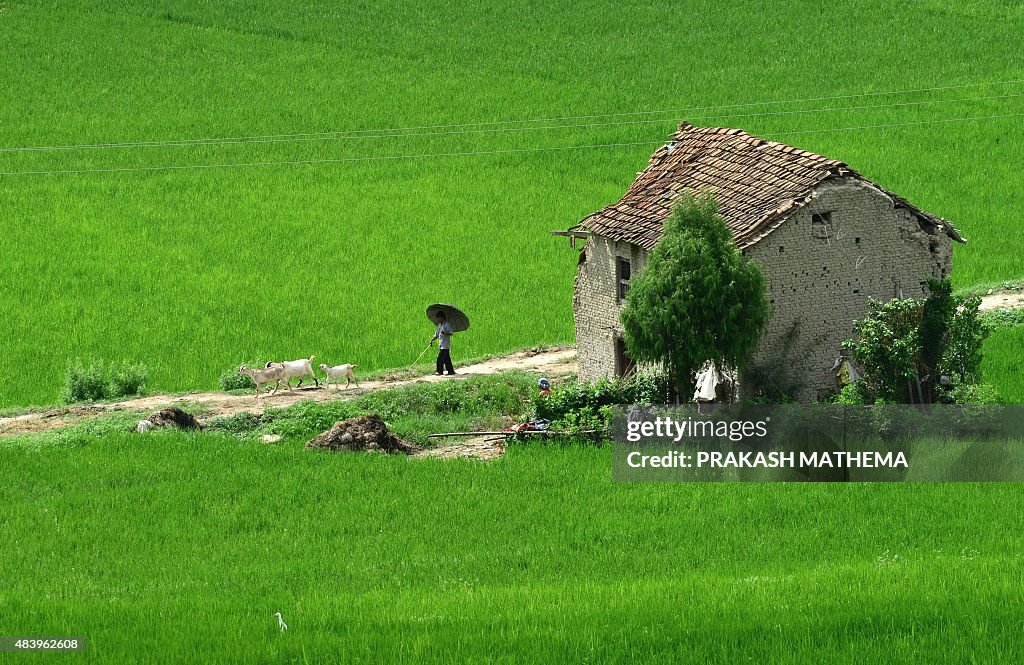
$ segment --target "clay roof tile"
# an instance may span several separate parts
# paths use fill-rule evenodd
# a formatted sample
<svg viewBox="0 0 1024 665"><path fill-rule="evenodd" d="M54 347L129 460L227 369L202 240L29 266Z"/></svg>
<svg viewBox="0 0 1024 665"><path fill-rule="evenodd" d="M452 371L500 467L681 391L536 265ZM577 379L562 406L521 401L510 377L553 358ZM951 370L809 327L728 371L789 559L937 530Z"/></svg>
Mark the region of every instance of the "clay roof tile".
<svg viewBox="0 0 1024 665"><path fill-rule="evenodd" d="M756 243L774 228L783 217L806 202L812 189L827 178L848 175L864 180L891 197L897 207L905 207L931 223L941 225L952 238L963 241L951 223L921 210L850 170L845 163L777 142L763 140L738 129L697 127L683 121L673 136L674 145L671 151L662 146L654 152L646 169L640 173L620 201L585 218L579 226L605 237L633 242L649 250L659 241L664 220L670 212L670 200L681 192L713 193L719 212L741 247Z"/></svg>

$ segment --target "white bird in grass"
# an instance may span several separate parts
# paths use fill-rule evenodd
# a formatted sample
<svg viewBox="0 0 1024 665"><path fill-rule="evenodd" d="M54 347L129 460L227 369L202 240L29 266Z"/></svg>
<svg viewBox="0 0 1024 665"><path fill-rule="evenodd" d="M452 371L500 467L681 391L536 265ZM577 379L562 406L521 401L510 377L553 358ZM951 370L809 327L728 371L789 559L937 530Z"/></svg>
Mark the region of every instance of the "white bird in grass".
<svg viewBox="0 0 1024 665"><path fill-rule="evenodd" d="M288 628L287 624L283 621L282 616L280 612L276 612L275 615L278 621L279 627L282 632L287 630Z"/></svg>

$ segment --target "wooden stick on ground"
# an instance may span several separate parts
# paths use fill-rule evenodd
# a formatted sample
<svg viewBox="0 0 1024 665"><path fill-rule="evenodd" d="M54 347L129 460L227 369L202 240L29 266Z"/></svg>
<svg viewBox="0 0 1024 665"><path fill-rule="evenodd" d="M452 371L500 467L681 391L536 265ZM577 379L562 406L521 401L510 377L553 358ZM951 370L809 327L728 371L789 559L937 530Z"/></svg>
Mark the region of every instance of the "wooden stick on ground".
<svg viewBox="0 0 1024 665"><path fill-rule="evenodd" d="M427 438L453 437L454 436L491 436L496 435L503 436L510 433L497 431L484 431L482 432L457 432L429 434Z"/></svg>
<svg viewBox="0 0 1024 665"><path fill-rule="evenodd" d="M541 435L545 434L560 435L595 434L600 430L585 430L577 432L571 432L551 430L523 430L525 431L501 432L496 431L488 432L457 432L430 434L428 438L452 437L463 436L499 436L508 437L522 435Z"/></svg>

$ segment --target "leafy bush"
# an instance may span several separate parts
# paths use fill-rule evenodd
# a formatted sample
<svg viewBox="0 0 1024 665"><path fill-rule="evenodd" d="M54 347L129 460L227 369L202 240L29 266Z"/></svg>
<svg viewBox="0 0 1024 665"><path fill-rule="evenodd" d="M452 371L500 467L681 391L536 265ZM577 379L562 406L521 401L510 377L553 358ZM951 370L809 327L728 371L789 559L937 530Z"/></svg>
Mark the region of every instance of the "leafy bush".
<svg viewBox="0 0 1024 665"><path fill-rule="evenodd" d="M647 404L664 403L669 387L669 380L664 374L638 374L626 379L601 379L593 383L574 382L554 389L549 397L535 396L534 401L536 418L551 420L553 424L565 420L568 415L574 413L586 418L594 418L601 408L621 404Z"/></svg>
<svg viewBox="0 0 1024 665"><path fill-rule="evenodd" d="M662 403L668 398L670 389L668 375L658 372L636 373L626 381L630 398L627 403L650 405Z"/></svg>
<svg viewBox="0 0 1024 665"><path fill-rule="evenodd" d="M990 330L1001 328L1020 326L1024 326L1024 308L1017 308L1013 309L1003 308L987 311L980 315L981 322Z"/></svg>
<svg viewBox="0 0 1024 665"><path fill-rule="evenodd" d="M873 402L875 398L911 402L914 395L906 393L905 384L918 377L917 363L921 350L919 330L922 316L922 306L918 301L911 299L893 299L883 303L873 299L869 301L869 315L866 319L856 322L854 328L859 336L858 340L849 342L854 358L861 369L865 391Z"/></svg>
<svg viewBox="0 0 1024 665"><path fill-rule="evenodd" d="M990 331L984 324L980 316L980 298L974 297L963 299L954 299L956 309L949 320L942 356L937 369L939 374L951 376L960 384L977 384L981 379L982 346Z"/></svg>
<svg viewBox="0 0 1024 665"><path fill-rule="evenodd" d="M109 386L109 395L113 398L119 398L140 395L144 394L148 376L147 368L140 363L133 363L123 362L120 366L114 367L111 371L111 376Z"/></svg>
<svg viewBox="0 0 1024 665"><path fill-rule="evenodd" d="M857 381L844 386L832 400L833 403L844 405L861 405L871 403L871 395L865 384L861 381Z"/></svg>
<svg viewBox="0 0 1024 665"><path fill-rule="evenodd" d="M570 383L564 386L554 388L550 396L544 397L538 395L534 400L536 418L556 421L561 419L571 412L579 412L585 409L593 410L601 406L613 404L626 403L620 382L602 379L592 384L582 383Z"/></svg>
<svg viewBox="0 0 1024 665"><path fill-rule="evenodd" d="M143 364L123 362L119 365L110 364L109 371L101 360L94 360L86 367L79 358L68 365L65 380L65 384L62 394L62 400L66 403L97 401L110 398L121 398L143 394L148 377L147 369Z"/></svg>
<svg viewBox="0 0 1024 665"><path fill-rule="evenodd" d="M977 383L981 377L982 344L989 333L979 314L980 298L953 296L949 280L928 280L930 295L923 303L913 299L895 299L885 302L869 300L869 316L853 325L859 339L846 341L857 364L862 369L861 392L867 404L879 400L902 403L932 403L940 394L940 376L948 376L957 386Z"/></svg>
<svg viewBox="0 0 1024 665"><path fill-rule="evenodd" d="M252 379L247 375L239 373L237 368L226 370L220 374L218 381L221 389L225 391L252 389L256 387ZM261 367L264 363L256 363L248 365L251 367Z"/></svg>
<svg viewBox="0 0 1024 665"><path fill-rule="evenodd" d="M87 368L80 359L76 359L73 363L69 364L66 374L64 390L61 397L65 403L70 403L101 400L108 397L108 389L104 376L103 362L96 360L92 361Z"/></svg>
<svg viewBox="0 0 1024 665"><path fill-rule="evenodd" d="M962 384L956 386L947 393L953 403L962 405L971 404L988 405L1000 403L1000 397L998 391L991 384Z"/></svg>
<svg viewBox="0 0 1024 665"><path fill-rule="evenodd" d="M1001 400L997 390L989 384L964 384L955 387L946 394L958 407L953 410L953 418L952 429L958 436L982 434L986 435L991 434L999 430L1000 413L1002 408L1000 404Z"/></svg>
<svg viewBox="0 0 1024 665"><path fill-rule="evenodd" d="M550 429L569 435L575 435L588 434L593 431L605 431L610 427L612 418L612 406L604 406L596 409L592 407L585 407L577 411L570 411L563 417L550 423Z"/></svg>

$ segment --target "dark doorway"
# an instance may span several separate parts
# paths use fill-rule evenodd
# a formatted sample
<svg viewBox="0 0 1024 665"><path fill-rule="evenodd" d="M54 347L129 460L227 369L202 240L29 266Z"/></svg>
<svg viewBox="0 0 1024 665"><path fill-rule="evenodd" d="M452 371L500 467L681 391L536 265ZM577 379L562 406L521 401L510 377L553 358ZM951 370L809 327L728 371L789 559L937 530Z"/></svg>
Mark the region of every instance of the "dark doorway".
<svg viewBox="0 0 1024 665"><path fill-rule="evenodd" d="M635 369L635 363L632 358L628 355L623 337L617 337L615 341L615 376L622 377L631 375Z"/></svg>
<svg viewBox="0 0 1024 665"><path fill-rule="evenodd" d="M616 263L617 300L621 302L625 300L629 289L631 277L631 265L629 260L624 258L618 257Z"/></svg>

